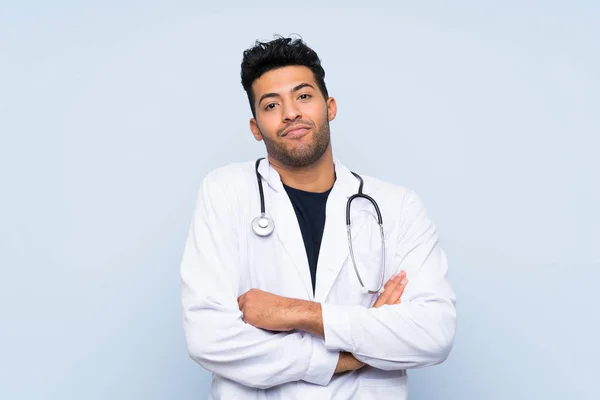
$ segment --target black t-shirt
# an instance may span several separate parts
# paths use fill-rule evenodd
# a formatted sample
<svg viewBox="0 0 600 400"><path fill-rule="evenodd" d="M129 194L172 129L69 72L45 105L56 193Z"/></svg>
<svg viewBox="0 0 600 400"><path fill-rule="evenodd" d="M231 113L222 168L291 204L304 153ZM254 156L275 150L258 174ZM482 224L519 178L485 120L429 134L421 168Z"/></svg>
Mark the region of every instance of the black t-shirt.
<svg viewBox="0 0 600 400"><path fill-rule="evenodd" d="M304 191L290 187L284 184L284 187L290 199L296 214L302 235L305 247L309 265L313 290L313 295L315 291L317 263L324 229L326 205L327 199L331 190L321 193L317 193Z"/></svg>

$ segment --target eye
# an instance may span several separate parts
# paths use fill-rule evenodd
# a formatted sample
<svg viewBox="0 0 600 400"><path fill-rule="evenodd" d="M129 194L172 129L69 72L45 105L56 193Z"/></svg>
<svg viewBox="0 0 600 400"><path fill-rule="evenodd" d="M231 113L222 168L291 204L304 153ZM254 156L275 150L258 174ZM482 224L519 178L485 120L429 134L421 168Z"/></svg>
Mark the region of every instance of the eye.
<svg viewBox="0 0 600 400"><path fill-rule="evenodd" d="M267 104L264 108L265 111L268 111L274 109L276 105L276 103L271 103Z"/></svg>
<svg viewBox="0 0 600 400"><path fill-rule="evenodd" d="M308 99L312 96L310 94L304 93L303 95L302 93L299 97L299 99L306 100L304 99Z"/></svg>

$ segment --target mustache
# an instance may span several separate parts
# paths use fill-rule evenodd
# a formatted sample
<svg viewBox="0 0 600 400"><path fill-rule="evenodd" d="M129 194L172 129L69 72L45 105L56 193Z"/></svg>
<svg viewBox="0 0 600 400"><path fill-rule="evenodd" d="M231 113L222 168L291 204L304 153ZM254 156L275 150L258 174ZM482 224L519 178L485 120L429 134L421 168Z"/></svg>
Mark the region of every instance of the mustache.
<svg viewBox="0 0 600 400"><path fill-rule="evenodd" d="M289 124L277 132L278 137L282 136L284 132L285 132L289 129L293 129L293 127L298 126L307 126L314 129L315 125L310 121L297 121L292 124Z"/></svg>

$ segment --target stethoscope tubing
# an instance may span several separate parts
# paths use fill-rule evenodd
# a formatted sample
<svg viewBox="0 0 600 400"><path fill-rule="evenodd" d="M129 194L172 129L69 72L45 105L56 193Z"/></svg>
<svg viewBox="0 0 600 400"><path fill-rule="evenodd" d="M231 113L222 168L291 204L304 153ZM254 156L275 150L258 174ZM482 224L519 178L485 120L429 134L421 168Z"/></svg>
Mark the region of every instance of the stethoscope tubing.
<svg viewBox="0 0 600 400"><path fill-rule="evenodd" d="M346 220L348 239L350 254L354 269L360 284L364 292L370 294L382 293L383 283L385 276L385 240L382 215L379 207L376 201L370 196L363 193L364 181L360 175L351 171L351 172L359 181L358 193L353 195L348 198L346 208ZM377 219L380 230L381 241L382 245L382 274L379 286L376 290L371 290L366 288L358 270L353 250L351 228L350 213L352 201L358 198L363 198L370 202L374 207L377 215ZM270 217L266 216L264 192L262 183L262 179L258 170L260 162L264 157L256 160L255 165L255 170L258 184L260 200L261 213L260 217L256 217L252 222L252 228L256 234L263 237L268 236L274 231L274 223Z"/></svg>

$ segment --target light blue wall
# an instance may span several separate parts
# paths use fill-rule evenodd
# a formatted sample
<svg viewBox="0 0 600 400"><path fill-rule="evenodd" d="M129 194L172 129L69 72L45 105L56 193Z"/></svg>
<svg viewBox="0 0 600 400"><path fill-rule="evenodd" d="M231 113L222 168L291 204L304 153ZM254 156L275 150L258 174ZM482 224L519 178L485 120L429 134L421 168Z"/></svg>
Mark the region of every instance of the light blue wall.
<svg viewBox="0 0 600 400"><path fill-rule="evenodd" d="M451 277L458 296L459 328L453 353L443 365L410 373L411 400L599 399L600 317L597 285L600 280L600 35L598 2L569 1L511 2L330 2L243 2L206 6L193 2L113 1L84 6L77 1L0 3L0 399L205 399L210 376L186 356L179 305L179 264L198 186L206 171L229 162L251 160L264 152L248 131L249 108L238 78L241 52L257 38L270 39L274 33L298 33L319 52L327 72L326 81L340 108L332 128L335 154L354 170L410 186L420 194L437 224L451 264Z"/></svg>

